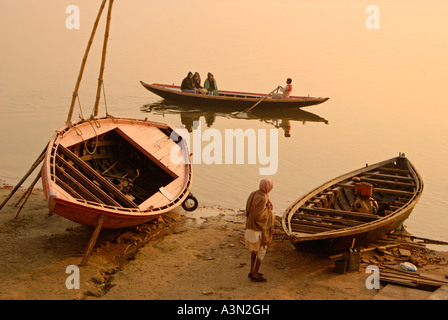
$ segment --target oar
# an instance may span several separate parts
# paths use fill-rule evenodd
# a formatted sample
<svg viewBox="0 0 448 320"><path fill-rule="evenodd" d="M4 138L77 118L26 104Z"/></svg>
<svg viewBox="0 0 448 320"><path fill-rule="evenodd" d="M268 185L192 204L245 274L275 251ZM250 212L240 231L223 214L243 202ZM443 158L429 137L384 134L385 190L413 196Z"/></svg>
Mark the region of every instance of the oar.
<svg viewBox="0 0 448 320"><path fill-rule="evenodd" d="M267 98L273 93L279 89L279 87L278 87L266 95L252 106L248 108L242 112L233 112L232 115L239 115L246 114L251 110L256 107L256 106L262 102Z"/></svg>

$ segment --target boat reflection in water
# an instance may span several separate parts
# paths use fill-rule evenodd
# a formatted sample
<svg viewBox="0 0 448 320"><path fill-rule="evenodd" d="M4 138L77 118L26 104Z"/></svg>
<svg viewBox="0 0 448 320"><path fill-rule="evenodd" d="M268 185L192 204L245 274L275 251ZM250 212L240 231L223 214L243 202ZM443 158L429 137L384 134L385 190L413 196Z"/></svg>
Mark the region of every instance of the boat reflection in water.
<svg viewBox="0 0 448 320"><path fill-rule="evenodd" d="M328 124L327 120L315 114L299 109L293 109L289 108L285 109L252 109L249 113L239 112L231 112L224 107L211 106L205 107L197 106L193 106L185 104L174 104L164 100L160 102L143 105L141 111L160 115L171 114L180 114L181 121L188 131L192 133L194 121L199 121L201 116L204 116L207 127L212 127L217 117L221 117L244 120L258 120L273 125L274 127L283 129L285 138L291 136L291 121L308 122L321 122Z"/></svg>

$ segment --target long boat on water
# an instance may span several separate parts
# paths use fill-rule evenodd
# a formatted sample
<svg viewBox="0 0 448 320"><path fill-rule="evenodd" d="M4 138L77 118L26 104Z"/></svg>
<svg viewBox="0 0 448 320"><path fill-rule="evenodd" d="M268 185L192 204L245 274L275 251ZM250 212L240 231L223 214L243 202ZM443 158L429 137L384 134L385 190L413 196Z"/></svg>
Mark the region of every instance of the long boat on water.
<svg viewBox="0 0 448 320"><path fill-rule="evenodd" d="M387 160L344 174L325 183L301 197L285 210L282 219L283 228L298 250L319 252L340 251L349 248L354 244L360 246L367 244L387 234L401 226L408 217L419 200L423 191L423 182L421 176L403 153L397 157Z"/></svg>
<svg viewBox="0 0 448 320"><path fill-rule="evenodd" d="M204 105L225 106L230 109L235 110L242 110L252 106L264 98L265 98L256 108L300 108L320 104L328 100L329 98L298 96L290 96L289 98L281 99L274 99L266 94L219 90L219 95L194 94L194 93L181 92L180 86L154 83L155 84L150 84L140 81L145 88L155 94L169 101L193 104L194 105Z"/></svg>

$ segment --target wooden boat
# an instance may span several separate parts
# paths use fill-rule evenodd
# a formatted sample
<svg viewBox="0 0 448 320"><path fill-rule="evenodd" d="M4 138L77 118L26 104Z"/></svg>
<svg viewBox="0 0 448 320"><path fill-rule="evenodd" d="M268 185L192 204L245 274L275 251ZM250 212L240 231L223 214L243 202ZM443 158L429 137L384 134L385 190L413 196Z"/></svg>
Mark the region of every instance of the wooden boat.
<svg viewBox="0 0 448 320"><path fill-rule="evenodd" d="M185 140L173 141L170 137L175 128L165 124L142 120L106 117L64 126L56 131L47 148L42 169L42 181L44 193L51 211L71 220L85 225L96 226L100 215L103 216L102 228L120 228L133 226L147 222L173 209L184 202L189 196L193 174L191 165L189 161L172 162L170 152L174 148L189 160L189 155Z"/></svg>
<svg viewBox="0 0 448 320"><path fill-rule="evenodd" d="M186 143L179 134L171 135L175 128L168 125L149 121L110 116L107 111L106 99L106 117L98 117L99 100L104 89L103 77L112 10L114 0L103 0L93 27L81 66L73 94L66 124L55 133L44 151L27 174L31 173L40 162L44 161L40 172L45 196L51 211L71 220L95 227L89 242L81 265L86 265L100 232L102 228L120 228L134 226L147 222L180 205L192 212L197 206L197 201L190 193L192 178L192 170L190 158ZM78 91L90 49L103 11L107 1L109 2L96 97L92 114L89 118L75 122L71 121L75 104L78 99ZM31 185L27 192L28 196L32 189ZM191 208L189 199L194 201ZM177 153L177 158L171 157Z"/></svg>
<svg viewBox="0 0 448 320"><path fill-rule="evenodd" d="M423 182L420 175L403 153L398 156L351 172L340 176L325 183L300 198L285 210L282 219L283 228L298 250L319 252L334 251L340 251L351 247L353 243L357 246L366 244L398 228L408 218L423 192ZM378 204L377 214L359 212L351 208L357 197L360 184L369 184L373 189L372 197ZM360 182L353 181L354 177L360 178Z"/></svg>
<svg viewBox="0 0 448 320"><path fill-rule="evenodd" d="M150 84L140 81L145 88L155 94L169 101L187 103L195 105L202 105L225 106L230 109L235 110L242 110L252 106L267 96L266 94L250 93L219 90L219 96L181 92L180 86L161 84ZM273 99L268 97L257 106L257 108L298 108L320 104L330 99L328 98L297 96L291 96L286 99Z"/></svg>

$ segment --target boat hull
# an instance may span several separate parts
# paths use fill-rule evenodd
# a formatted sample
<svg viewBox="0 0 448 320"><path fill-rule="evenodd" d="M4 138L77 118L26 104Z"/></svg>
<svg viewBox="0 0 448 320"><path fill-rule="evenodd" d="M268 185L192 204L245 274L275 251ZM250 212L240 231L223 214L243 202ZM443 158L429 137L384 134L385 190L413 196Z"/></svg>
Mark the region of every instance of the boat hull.
<svg viewBox="0 0 448 320"><path fill-rule="evenodd" d="M181 92L178 86L159 84L148 84L141 81L141 83L146 89L159 96L169 101L184 103L195 105L204 106L210 105L218 107L225 107L234 110L243 110L252 106L266 96L265 94L260 94L237 92L219 90L221 95L217 96ZM300 108L320 104L330 99L328 98L302 97L292 96L287 99L274 99L268 98L257 105L257 108Z"/></svg>
<svg viewBox="0 0 448 320"><path fill-rule="evenodd" d="M389 223L379 226L375 226L368 230L359 230L352 232L347 232L343 234L329 237L325 237L313 239L298 238L292 237L291 239L295 248L299 251L306 252L340 252L350 248L354 244L357 246L364 246L369 244L402 226L403 222L409 217L413 209L411 208L405 211L400 217Z"/></svg>
<svg viewBox="0 0 448 320"><path fill-rule="evenodd" d="M331 180L300 198L287 209L283 215L282 222L284 229L297 249L301 251L322 252L337 252L345 250L353 245L362 247L395 230L408 218L419 200L423 191L423 182L418 172L404 155L400 156L363 168L351 172ZM373 183L373 198L378 200L379 208L378 214L364 213L357 213L351 206L356 198L355 189L355 183L351 180L354 176Z"/></svg>
<svg viewBox="0 0 448 320"><path fill-rule="evenodd" d="M191 161L171 163L170 152L175 146L182 157L189 160L189 156L185 141L172 141L168 135L174 128L164 124L142 120L108 117L91 121L81 121L70 127L64 126L58 130L52 138L47 149L42 169L42 181L43 189L50 211L78 223L96 227L100 215L104 216L102 228L111 229L135 226L152 220L182 204L189 197L193 176ZM125 177L134 174L129 178Z"/></svg>
<svg viewBox="0 0 448 320"><path fill-rule="evenodd" d="M52 209L53 212L67 219L84 225L93 226L97 225L99 216L103 214L104 218L102 229L115 229L131 227L146 223L157 218L164 213L150 214L144 214L124 215L110 210L99 209L98 207L80 204L72 201L68 201L61 199L54 199L55 204Z"/></svg>

